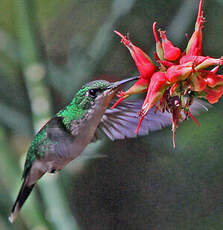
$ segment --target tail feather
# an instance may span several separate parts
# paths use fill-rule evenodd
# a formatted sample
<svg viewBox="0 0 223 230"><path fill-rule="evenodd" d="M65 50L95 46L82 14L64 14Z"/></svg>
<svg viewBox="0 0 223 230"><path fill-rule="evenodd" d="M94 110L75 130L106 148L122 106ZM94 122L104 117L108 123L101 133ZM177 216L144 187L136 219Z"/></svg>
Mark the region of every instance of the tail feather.
<svg viewBox="0 0 223 230"><path fill-rule="evenodd" d="M13 207L11 213L9 217L9 221L12 223L14 222L18 214L24 203L28 197L32 190L35 185L36 184L30 185L32 186L28 185L27 186L27 181L26 179L24 180L18 195Z"/></svg>

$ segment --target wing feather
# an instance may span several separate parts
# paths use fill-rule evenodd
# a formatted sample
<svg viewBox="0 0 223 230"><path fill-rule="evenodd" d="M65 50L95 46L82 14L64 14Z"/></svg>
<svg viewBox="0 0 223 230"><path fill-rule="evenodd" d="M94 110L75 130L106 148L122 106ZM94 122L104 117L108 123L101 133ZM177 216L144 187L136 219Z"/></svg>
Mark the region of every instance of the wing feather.
<svg viewBox="0 0 223 230"><path fill-rule="evenodd" d="M138 134L135 133L139 120L138 113L141 109L144 100L125 100L120 103L116 108L112 109L108 108L103 116L99 125L96 131L94 140L102 137L102 134L106 135L109 139L113 140L129 138L133 138L137 136L141 136L149 134L152 131L156 131L171 125L172 123L171 114L167 112L163 113L152 108L145 117L142 123ZM191 111L194 115L198 115L200 111L205 111L209 107L208 103L201 100L195 100L191 107Z"/></svg>

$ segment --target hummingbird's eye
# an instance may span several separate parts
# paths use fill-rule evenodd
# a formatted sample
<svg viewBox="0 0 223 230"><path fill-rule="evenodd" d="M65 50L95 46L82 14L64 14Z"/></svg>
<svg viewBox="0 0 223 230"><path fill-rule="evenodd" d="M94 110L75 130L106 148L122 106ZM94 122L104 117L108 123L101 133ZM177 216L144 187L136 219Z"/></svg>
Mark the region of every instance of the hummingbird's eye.
<svg viewBox="0 0 223 230"><path fill-rule="evenodd" d="M92 97L95 97L97 92L96 89L91 89L88 91L88 95Z"/></svg>

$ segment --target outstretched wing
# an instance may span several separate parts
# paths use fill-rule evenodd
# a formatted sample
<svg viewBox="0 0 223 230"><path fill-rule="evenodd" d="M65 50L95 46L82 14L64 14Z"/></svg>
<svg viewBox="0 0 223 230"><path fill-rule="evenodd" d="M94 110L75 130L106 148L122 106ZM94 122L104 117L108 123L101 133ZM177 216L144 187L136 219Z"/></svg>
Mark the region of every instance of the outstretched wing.
<svg viewBox="0 0 223 230"><path fill-rule="evenodd" d="M96 131L94 140L101 138L104 134L112 140L131 138L138 136L147 135L149 132L159 130L172 124L171 114L167 112L162 113L159 111L155 111L154 107L150 110L143 120L138 134L135 133L139 120L137 115L141 108L144 100L127 100L121 102L116 108L112 109L108 108L102 118L101 122L98 127ZM196 115L201 111L207 110L207 103L200 100L195 100L192 106L190 107L193 114Z"/></svg>

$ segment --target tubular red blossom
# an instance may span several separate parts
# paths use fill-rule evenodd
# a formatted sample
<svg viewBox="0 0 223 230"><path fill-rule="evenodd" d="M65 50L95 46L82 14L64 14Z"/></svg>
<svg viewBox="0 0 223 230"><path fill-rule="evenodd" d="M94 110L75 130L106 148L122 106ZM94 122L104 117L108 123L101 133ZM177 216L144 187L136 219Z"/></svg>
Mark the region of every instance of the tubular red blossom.
<svg viewBox="0 0 223 230"><path fill-rule="evenodd" d="M166 74L162 72L157 72L155 73L154 73L151 79L147 93L146 98L143 104L140 114L145 116L152 107L156 104L158 100L162 97L165 90L169 85L167 81Z"/></svg>
<svg viewBox="0 0 223 230"><path fill-rule="evenodd" d="M200 71L198 70L204 69L210 66L215 65L223 65L223 59L222 57L218 59L209 57L206 59L201 63L195 67L195 71Z"/></svg>
<svg viewBox="0 0 223 230"><path fill-rule="evenodd" d="M190 82L192 83L191 90L199 92L203 91L207 86L207 82L206 81L200 73L193 73L190 77Z"/></svg>
<svg viewBox="0 0 223 230"><path fill-rule="evenodd" d="M168 68L174 65L175 64L169 61L163 60L158 60L158 62L167 68Z"/></svg>
<svg viewBox="0 0 223 230"><path fill-rule="evenodd" d="M122 38L121 42L128 48L133 58L138 69L140 73L140 77L146 79L150 79L156 68L151 59L148 55L144 53L141 49L137 47L129 40L123 35L119 32L117 31L113 31Z"/></svg>
<svg viewBox="0 0 223 230"><path fill-rule="evenodd" d="M142 122L145 116L148 112L156 103L163 95L165 90L168 86L167 80L164 72L157 72L155 73L154 73L151 79L147 93L146 98L143 104L142 109L139 113L139 116L141 116L139 123L135 132L136 133L138 133Z"/></svg>
<svg viewBox="0 0 223 230"><path fill-rule="evenodd" d="M198 11L198 14L195 26L195 29L197 29L201 28L204 22L203 13L202 8L203 4L203 0L200 0Z"/></svg>
<svg viewBox="0 0 223 230"><path fill-rule="evenodd" d="M162 45L164 53L164 58L169 61L173 61L177 60L180 56L181 54L181 50L177 47L175 47L167 38L166 33L167 32L159 30L161 31L158 32L160 32L160 36L162 40Z"/></svg>
<svg viewBox="0 0 223 230"><path fill-rule="evenodd" d="M166 73L167 80L171 83L174 83L178 81L182 81L188 78L193 71L193 63L186 63L182 65L175 65L169 68L168 69Z"/></svg>
<svg viewBox="0 0 223 230"><path fill-rule="evenodd" d="M186 49L186 54L189 55L195 55L200 56L202 53L202 29L204 21L202 8L203 0L201 0L199 6L197 20L195 26L195 30L191 38L188 43L188 45Z"/></svg>
<svg viewBox="0 0 223 230"><path fill-rule="evenodd" d="M184 64L189 62L193 62L194 66L196 66L200 64L211 57L207 56L200 56L190 55L186 55L184 56L180 59L180 64Z"/></svg>
<svg viewBox="0 0 223 230"><path fill-rule="evenodd" d="M153 32L156 43L156 50L157 56L158 56L160 60L164 60L164 51L162 45L162 44L159 39L157 33L156 28L157 22L154 22L153 25Z"/></svg>
<svg viewBox="0 0 223 230"><path fill-rule="evenodd" d="M147 87L148 88L150 80L144 79L145 78L141 78L129 89L127 89L129 90L125 92L125 95L127 95L140 94L146 92Z"/></svg>
<svg viewBox="0 0 223 230"><path fill-rule="evenodd" d="M146 90L148 87L150 80L144 79L145 78L141 78L137 81L136 81L134 85L125 92L122 92L117 95L117 96L121 97L117 100L117 102L110 108L113 109L122 101L130 96L134 94L140 94L146 92Z"/></svg>
<svg viewBox="0 0 223 230"><path fill-rule="evenodd" d="M223 85L223 75L216 75L215 73L209 72L207 75L205 80L207 84L210 88L216 88L214 87L219 86Z"/></svg>
<svg viewBox="0 0 223 230"><path fill-rule="evenodd" d="M223 86L220 86L212 89L210 88L206 88L204 91L206 94L205 98L209 101L208 102L212 104L217 103L220 98L223 94Z"/></svg>
<svg viewBox="0 0 223 230"><path fill-rule="evenodd" d="M114 108L123 100L133 94L139 94L145 92L148 87L150 79L156 68L151 59L151 58L146 55L141 49L137 47L129 40L123 35L117 31L113 31L122 38L121 42L128 48L133 58L140 73L140 79L127 91L122 93L122 97L111 107Z"/></svg>
<svg viewBox="0 0 223 230"><path fill-rule="evenodd" d="M192 55L194 56L184 55L180 60L180 64L185 64L189 62L192 62L195 67L195 70L198 71L202 69L204 69L210 66L215 65L223 65L223 59L222 57L218 59L217 58L213 58L208 56L198 56ZM214 69L213 71L218 71L218 69Z"/></svg>

